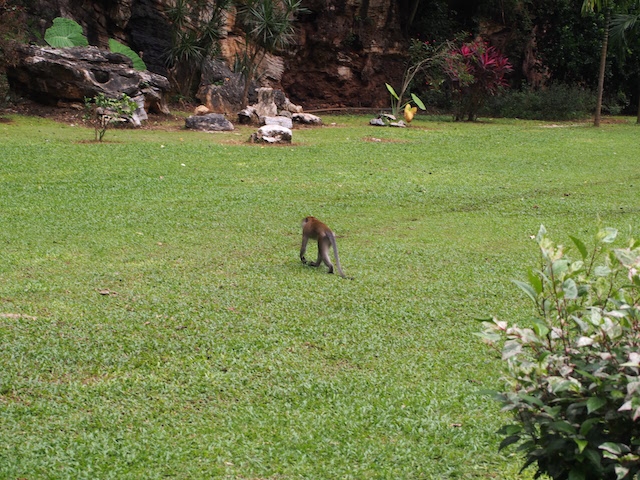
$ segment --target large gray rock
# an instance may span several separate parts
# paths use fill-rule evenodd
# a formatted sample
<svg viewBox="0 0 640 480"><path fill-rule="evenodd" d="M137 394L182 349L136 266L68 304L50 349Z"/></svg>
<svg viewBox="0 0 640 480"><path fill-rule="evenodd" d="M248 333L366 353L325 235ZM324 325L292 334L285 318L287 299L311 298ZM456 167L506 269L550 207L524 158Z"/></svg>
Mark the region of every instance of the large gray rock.
<svg viewBox="0 0 640 480"><path fill-rule="evenodd" d="M17 63L7 68L7 78L13 90L22 95L44 104L56 104L60 102L82 102L85 97L91 98L100 93L112 98L119 98L123 93L135 99L144 111L137 112L141 119L150 111L168 114L169 110L164 95L170 88L168 80L163 76L146 71L135 70L130 59L124 55L93 47L52 48L21 44L17 46Z"/></svg>
<svg viewBox="0 0 640 480"><path fill-rule="evenodd" d="M212 132L223 131L234 131L234 126L230 121L226 119L224 115L215 113L211 113L204 115L195 115L185 118L185 127L189 129Z"/></svg>
<svg viewBox="0 0 640 480"><path fill-rule="evenodd" d="M322 121L320 117L307 113L294 113L292 116L292 121L303 124L312 125L322 125Z"/></svg>
<svg viewBox="0 0 640 480"><path fill-rule="evenodd" d="M267 143L271 144L282 143L291 143L292 137L292 132L290 129L276 125L265 125L252 134L249 141L253 143Z"/></svg>
<svg viewBox="0 0 640 480"><path fill-rule="evenodd" d="M293 123L291 119L285 116L275 116L273 117L268 116L260 118L262 125L276 125L290 129L294 128L293 127Z"/></svg>
<svg viewBox="0 0 640 480"><path fill-rule="evenodd" d="M253 106L249 106L238 112L238 120L240 124L248 124L255 123L259 120L257 115L256 110Z"/></svg>

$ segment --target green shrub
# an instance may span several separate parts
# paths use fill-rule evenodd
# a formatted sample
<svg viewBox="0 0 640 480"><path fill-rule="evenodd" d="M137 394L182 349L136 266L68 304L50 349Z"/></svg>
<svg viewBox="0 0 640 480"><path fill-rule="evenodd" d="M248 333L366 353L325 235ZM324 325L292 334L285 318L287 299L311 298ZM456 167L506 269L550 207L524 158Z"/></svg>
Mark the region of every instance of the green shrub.
<svg viewBox="0 0 640 480"><path fill-rule="evenodd" d="M583 88L569 86L561 84L553 84L546 88L537 90L505 91L489 100L486 108L488 115L496 117L517 118L535 120L570 120L588 117L592 115L595 105L595 94L591 91Z"/></svg>
<svg viewBox="0 0 640 480"><path fill-rule="evenodd" d="M448 52L448 56L443 67L453 93L454 103L454 117L456 121L466 119L472 121L477 119L478 114L489 98L495 95L504 87L508 85L506 77L513 69L507 57L494 47L483 40L478 38L472 42L465 43L458 48L454 48Z"/></svg>
<svg viewBox="0 0 640 480"><path fill-rule="evenodd" d="M500 448L515 444L527 455L523 468L536 463L538 476L546 474L553 478L575 480L634 479L640 470L640 283L640 242L630 242L628 248L612 248L618 231L604 228L598 232L594 249L590 252L581 240L571 237L579 255L575 258L570 257L563 246L554 244L542 226L536 238L541 251L541 269L529 271L528 282L515 282L534 302L536 308L530 329L497 320L486 322L482 337L494 348L505 339L500 349L507 366L506 391L493 394L506 410L513 413L515 422L505 426L498 432L505 436Z"/></svg>
<svg viewBox="0 0 640 480"><path fill-rule="evenodd" d="M95 130L95 140L101 142L108 128L112 125L117 124L133 115L137 108L137 103L127 95L123 93L121 97L116 99L108 97L101 92L92 98L85 98L85 119L91 123Z"/></svg>

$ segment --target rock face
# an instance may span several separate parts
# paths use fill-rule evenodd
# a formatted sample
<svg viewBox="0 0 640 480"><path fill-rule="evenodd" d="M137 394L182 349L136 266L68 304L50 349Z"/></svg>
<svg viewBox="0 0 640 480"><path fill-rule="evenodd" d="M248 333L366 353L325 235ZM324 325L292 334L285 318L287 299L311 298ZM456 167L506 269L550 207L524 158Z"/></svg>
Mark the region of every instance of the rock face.
<svg viewBox="0 0 640 480"><path fill-rule="evenodd" d="M185 127L190 129L213 132L226 131L233 131L234 127L232 123L223 116L225 115L214 113L210 113L205 115L197 115L191 116L185 119Z"/></svg>
<svg viewBox="0 0 640 480"><path fill-rule="evenodd" d="M93 47L79 47L59 49L29 45L20 45L19 63L7 69L7 78L13 90L19 93L45 104L56 104L60 102L82 102L86 96L90 98L100 93L113 98L120 97L124 92L146 110L169 114L164 95L169 90L169 83L165 77L146 71L142 72L133 69L131 60L126 56Z"/></svg>
<svg viewBox="0 0 640 480"><path fill-rule="evenodd" d="M304 105L305 109L342 106L389 107L389 96L385 86L385 82L395 85L400 83L405 67L408 43L401 30L399 2L392 0L308 0L303 4L313 13L301 16L298 25L297 46L290 57L285 58L285 71L281 81L283 88L294 102Z"/></svg>
<svg viewBox="0 0 640 480"><path fill-rule="evenodd" d="M41 39L54 18L59 17L71 18L81 25L90 45L108 49L108 39L113 38L130 47L142 57L150 71L166 76L166 53L171 46L171 33L170 26L163 12L167 0L118 0L102 1L80 0L29 0L27 10L29 15L33 20L33 28L39 30L37 38Z"/></svg>
<svg viewBox="0 0 640 480"><path fill-rule="evenodd" d="M401 4L407 3L394 0L304 0L303 5L311 13L299 16L295 44L283 57L268 57L264 71L269 86L283 89L294 103L302 105L307 109L344 106L387 107L389 99L384 83L399 84L405 65L407 41L401 30ZM41 39L54 17L62 16L74 19L83 27L90 44L105 48L109 38L115 38L140 54L151 72L166 75L166 55L171 45L171 28L163 12L171 0L114 0L110 1L70 0L29 0L28 11ZM203 68L203 85L209 85L198 97L213 111L230 114L237 111L245 105L227 105L209 73ZM232 64L239 38L231 14L220 46L228 63ZM226 75L231 80L225 88L238 88L237 79ZM250 97L249 104L256 103L256 97Z"/></svg>
<svg viewBox="0 0 640 480"><path fill-rule="evenodd" d="M202 81L196 96L210 111L228 115L232 114L243 108L241 101L244 88L244 83L241 75L233 72L223 61L212 61L205 64L202 70ZM249 103L256 102L256 91L253 87L249 92Z"/></svg>

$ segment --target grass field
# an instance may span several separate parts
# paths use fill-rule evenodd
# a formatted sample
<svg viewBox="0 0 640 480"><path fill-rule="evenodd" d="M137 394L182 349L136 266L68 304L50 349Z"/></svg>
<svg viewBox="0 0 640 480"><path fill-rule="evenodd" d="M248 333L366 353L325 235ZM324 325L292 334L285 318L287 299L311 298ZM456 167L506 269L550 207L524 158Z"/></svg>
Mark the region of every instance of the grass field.
<svg viewBox="0 0 640 480"><path fill-rule="evenodd" d="M91 142L93 130L43 119L13 116L0 129L0 478L235 479L530 479L533 472L518 473L521 461L512 451L498 452L499 437L493 432L510 419L479 391L500 386L502 362L473 335L482 329L474 318L496 315L505 320L526 322L532 309L512 281L538 262L536 244L531 238L543 223L554 239L567 243L574 234L588 243L599 222L640 237L639 127L623 119L596 129L586 124L547 125L540 122L490 120L472 124L422 117L406 129L375 129L365 117L323 117L326 127L296 130L291 147L263 147L245 143L251 131L244 127L232 133L208 134L169 128L154 130L109 130L102 144ZM300 220L309 214L322 219L337 233L342 265L352 282L299 263Z"/></svg>

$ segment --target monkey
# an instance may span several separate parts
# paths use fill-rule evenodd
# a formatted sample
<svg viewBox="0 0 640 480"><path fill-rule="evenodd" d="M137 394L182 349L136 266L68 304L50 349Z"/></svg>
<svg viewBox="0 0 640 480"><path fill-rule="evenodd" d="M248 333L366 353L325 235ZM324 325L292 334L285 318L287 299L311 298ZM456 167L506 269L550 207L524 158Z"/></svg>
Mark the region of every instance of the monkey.
<svg viewBox="0 0 640 480"><path fill-rule="evenodd" d="M335 235L328 226L312 216L308 216L302 220L302 243L300 251L300 258L303 264L316 267L320 266L323 261L329 269L328 273L334 273L334 267L329 256L329 249L332 245L336 263L335 265L338 272L342 278L347 278L342 269L340 263ZM318 244L318 256L316 262L309 262L305 257L307 243L310 238L316 240Z"/></svg>

